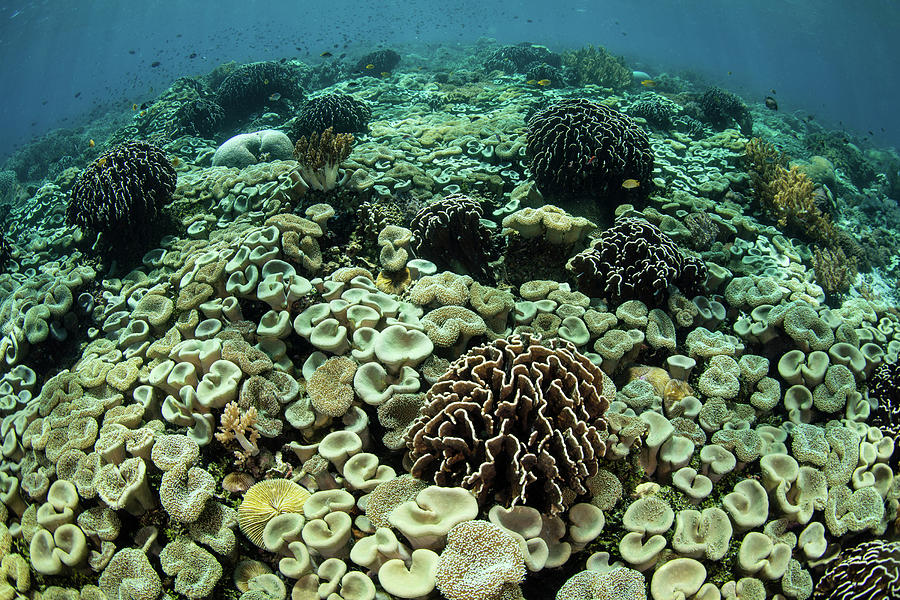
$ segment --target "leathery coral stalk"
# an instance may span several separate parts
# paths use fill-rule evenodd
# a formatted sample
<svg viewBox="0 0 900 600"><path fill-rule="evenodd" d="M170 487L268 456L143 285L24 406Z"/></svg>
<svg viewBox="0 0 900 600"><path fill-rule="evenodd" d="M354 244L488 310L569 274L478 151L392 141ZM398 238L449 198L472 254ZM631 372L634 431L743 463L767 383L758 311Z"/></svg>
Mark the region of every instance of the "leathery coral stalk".
<svg viewBox="0 0 900 600"><path fill-rule="evenodd" d="M227 404L220 418L220 431L215 434L216 439L224 444L232 440L237 440L244 452L235 452L238 459L244 460L259 453L259 449L256 443L259 437L259 433L254 427L257 417L256 408L251 406L242 414L236 401Z"/></svg>
<svg viewBox="0 0 900 600"><path fill-rule="evenodd" d="M335 188L338 184L339 165L350 155L355 139L352 134L335 134L331 126L320 133L311 133L308 138L303 136L295 143L294 155L300 165L300 174L312 189L322 191L328 191Z"/></svg>

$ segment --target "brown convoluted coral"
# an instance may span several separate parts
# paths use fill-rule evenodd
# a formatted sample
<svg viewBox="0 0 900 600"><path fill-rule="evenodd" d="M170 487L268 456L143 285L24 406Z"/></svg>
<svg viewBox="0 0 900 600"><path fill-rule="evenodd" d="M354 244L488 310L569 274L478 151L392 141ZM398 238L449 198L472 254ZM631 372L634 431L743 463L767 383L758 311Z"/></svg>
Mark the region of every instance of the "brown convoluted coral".
<svg viewBox="0 0 900 600"><path fill-rule="evenodd" d="M900 593L900 578L897 573L900 569L900 542L888 542L877 539L862 543L844 552L839 559L831 565L816 585L812 598L816 600L887 600L897 598Z"/></svg>
<svg viewBox="0 0 900 600"><path fill-rule="evenodd" d="M337 177L340 164L350 155L355 139L353 135L348 133L335 134L330 126L320 133L314 132L300 137L294 146L294 155L300 164L300 171L303 178L312 189L322 191L328 191L335 188L338 184Z"/></svg>
<svg viewBox="0 0 900 600"><path fill-rule="evenodd" d="M410 428L408 438L413 476L444 486L461 486L472 491L482 506L497 503L507 506L528 505L550 514L564 512L578 497L588 493L584 481L597 473L599 460L605 450L606 410L616 390L610 378L566 341L542 342L530 336L515 335L473 349L452 364L448 372L430 389L419 417Z"/></svg>

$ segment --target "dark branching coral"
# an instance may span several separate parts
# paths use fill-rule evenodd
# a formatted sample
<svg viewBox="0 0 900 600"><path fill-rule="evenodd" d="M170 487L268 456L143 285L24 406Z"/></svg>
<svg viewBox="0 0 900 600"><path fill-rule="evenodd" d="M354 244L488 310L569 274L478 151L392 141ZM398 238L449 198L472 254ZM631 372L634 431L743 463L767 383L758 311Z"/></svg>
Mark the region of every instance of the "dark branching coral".
<svg viewBox="0 0 900 600"><path fill-rule="evenodd" d="M632 71L626 66L623 58L614 56L602 47L587 46L578 50L563 53L563 64L572 70L577 78L579 85L591 84L620 89L629 86L632 82Z"/></svg>
<svg viewBox="0 0 900 600"><path fill-rule="evenodd" d="M177 112L176 117L180 122L182 128L191 135L208 138L212 138L224 121L225 113L222 107L214 101L204 98L199 98L181 106Z"/></svg>
<svg viewBox="0 0 900 600"><path fill-rule="evenodd" d="M735 121L743 134L748 136L752 134L752 117L744 102L735 94L719 88L715 87L709 89L700 96L698 102L703 112L704 117L714 128L721 129L730 127Z"/></svg>
<svg viewBox="0 0 900 600"><path fill-rule="evenodd" d="M813 600L892 600L900 597L900 542L890 542L877 539L861 543L843 552L838 561L832 563L818 582L812 596Z"/></svg>
<svg viewBox="0 0 900 600"><path fill-rule="evenodd" d="M552 52L545 47L528 43L522 43L517 45L504 46L494 51L484 62L484 67L486 71L499 70L509 73L525 73L534 63L545 63L553 67L561 67L561 56Z"/></svg>
<svg viewBox="0 0 900 600"><path fill-rule="evenodd" d="M667 130L672 127L673 111L669 103L665 102L659 95L653 94L643 94L641 99L631 106L629 110L629 114L646 119L654 127Z"/></svg>
<svg viewBox="0 0 900 600"><path fill-rule="evenodd" d="M539 63L534 63L526 70L525 79L529 81L549 81L548 87L561 88L569 84L568 77L562 68L556 67L543 62Z"/></svg>
<svg viewBox="0 0 900 600"><path fill-rule="evenodd" d="M225 111L228 118L238 118L260 109L272 93L279 93L283 97L296 101L303 100L303 91L299 83L298 74L285 65L271 61L246 64L237 68L222 81L216 93L216 101Z"/></svg>
<svg viewBox="0 0 900 600"><path fill-rule="evenodd" d="M615 305L628 300L637 299L649 304L657 304L667 299L669 286L674 285L690 297L701 290L708 272L705 264L702 260L682 254L674 242L655 226L642 219L630 217L620 217L592 243L591 247L569 260L568 268L574 272L580 289L588 295L605 298Z"/></svg>
<svg viewBox="0 0 900 600"><path fill-rule="evenodd" d="M497 252L489 231L480 221L483 215L483 209L478 201L462 194L452 194L427 206L417 212L411 223L411 228L414 234L412 246L416 256L429 259L442 268L461 271L467 273L483 282L493 282L494 278L487 263L497 259Z"/></svg>
<svg viewBox="0 0 900 600"><path fill-rule="evenodd" d="M147 229L158 216L163 206L169 202L176 185L177 176L164 151L149 143L140 141L131 141L120 145L102 155L82 171L72 189L66 213L68 222L93 231L108 233L124 239L130 236L144 237Z"/></svg>
<svg viewBox="0 0 900 600"><path fill-rule="evenodd" d="M2 232L0 232L0 271L4 270L11 255L11 247L9 243Z"/></svg>
<svg viewBox="0 0 900 600"><path fill-rule="evenodd" d="M614 109L583 99L564 99L533 115L528 122L527 148L532 175L543 193L564 196L593 195L611 212L620 202L641 200L650 194L654 157L647 135L630 117ZM622 186L630 178L640 183L637 187Z"/></svg>
<svg viewBox="0 0 900 600"><path fill-rule="evenodd" d="M303 105L293 125L292 132L295 138L315 132L321 132L330 127L336 133L357 133L366 131L371 114L371 110L367 104L348 95L339 93L320 95L310 99Z"/></svg>
<svg viewBox="0 0 900 600"><path fill-rule="evenodd" d="M376 76L383 72L390 72L399 64L401 57L396 51L389 49L382 49L367 54L360 58L354 68L354 72L371 74ZM369 64L373 67L367 68Z"/></svg>
<svg viewBox="0 0 900 600"><path fill-rule="evenodd" d="M484 508L496 503L506 506L527 505L554 515L567 509L577 498L588 492L584 481L598 472L598 462L605 452L606 411L616 391L611 380L572 345L559 339L544 343L529 336L514 336L475 348L457 360L428 392L420 415L407 433L413 476L443 486L461 486L472 491Z"/></svg>
<svg viewBox="0 0 900 600"><path fill-rule="evenodd" d="M900 363L883 363L873 370L868 383L868 397L877 401L877 406L871 420L872 424L877 426L887 434L894 436L900 435Z"/></svg>
<svg viewBox="0 0 900 600"><path fill-rule="evenodd" d="M351 151L355 140L353 134L334 134L330 126L321 133L311 133L308 138L302 135L296 143L294 149L294 155L300 164L301 176L311 188L321 191L328 191L336 187L339 167L342 161L348 157Z"/></svg>

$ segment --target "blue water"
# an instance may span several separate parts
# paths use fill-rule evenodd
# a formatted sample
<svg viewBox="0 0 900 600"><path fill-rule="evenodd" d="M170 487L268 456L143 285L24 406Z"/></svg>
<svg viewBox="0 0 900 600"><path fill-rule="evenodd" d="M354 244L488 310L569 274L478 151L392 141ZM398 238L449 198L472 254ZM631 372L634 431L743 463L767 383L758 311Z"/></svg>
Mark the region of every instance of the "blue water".
<svg viewBox="0 0 900 600"><path fill-rule="evenodd" d="M4 91L0 107L0 161L17 147L52 128L76 126L88 118L111 110L114 114L155 96L178 76L203 74L221 63L290 57L316 64L322 51L345 52L353 59L377 46L407 46L421 43L455 45L487 36L506 44L529 40L558 50L592 43L626 56L631 66L650 72L689 70L752 101L761 102L774 88L781 111L792 111L870 138L879 145L900 145L900 118L896 106L900 85L895 59L900 53L896 34L900 20L899 4L885 0L854 2L801 0L740 2L564 0L549 4L534 0L519 2L474 2L469 0L356 2L345 0L306 2L279 0L226 0L215 2L124 2L109 0L70 2L0 2L0 80Z"/></svg>

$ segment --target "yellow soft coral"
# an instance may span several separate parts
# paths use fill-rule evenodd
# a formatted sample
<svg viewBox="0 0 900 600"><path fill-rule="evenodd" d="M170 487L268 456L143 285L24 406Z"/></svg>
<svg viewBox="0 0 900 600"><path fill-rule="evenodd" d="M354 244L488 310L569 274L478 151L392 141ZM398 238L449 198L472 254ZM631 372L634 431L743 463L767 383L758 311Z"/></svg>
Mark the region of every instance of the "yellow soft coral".
<svg viewBox="0 0 900 600"><path fill-rule="evenodd" d="M257 417L256 408L251 406L242 415L237 402L230 402L225 407L220 419L220 431L215 434L216 439L225 444L235 439L242 448L242 452L235 451L236 458L241 462L252 456L258 455L259 451L256 443L259 437L259 433L254 427Z"/></svg>
<svg viewBox="0 0 900 600"><path fill-rule="evenodd" d="M837 232L829 216L823 213L816 204L816 185L798 166L787 167L787 157L770 144L754 138L745 146L745 158L752 177L754 192L763 209L775 219L779 226L809 239L832 244L835 240Z"/></svg>

